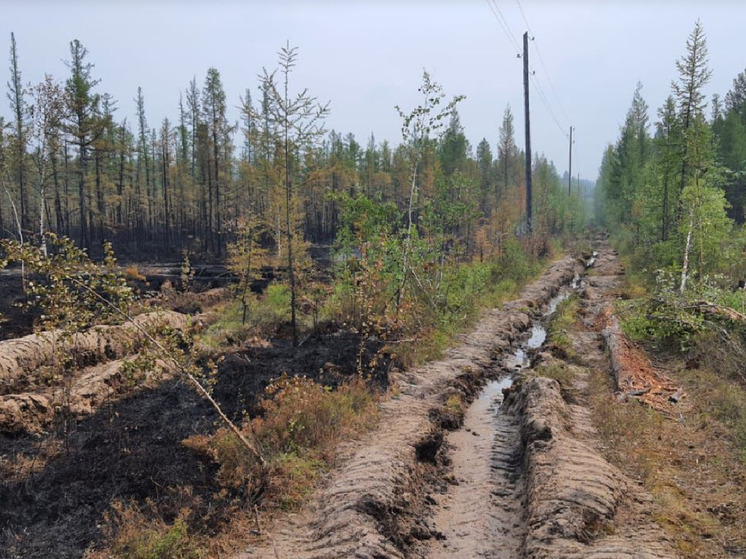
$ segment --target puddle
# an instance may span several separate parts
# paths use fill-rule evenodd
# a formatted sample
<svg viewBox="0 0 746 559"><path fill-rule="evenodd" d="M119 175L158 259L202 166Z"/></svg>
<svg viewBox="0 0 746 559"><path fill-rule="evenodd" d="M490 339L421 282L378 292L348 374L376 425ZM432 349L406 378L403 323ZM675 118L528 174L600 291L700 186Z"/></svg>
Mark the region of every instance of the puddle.
<svg viewBox="0 0 746 559"><path fill-rule="evenodd" d="M514 382L511 374L502 379L490 381L482 391L477 400L477 403L482 405L486 404L493 410L499 407L503 401L503 389L510 388Z"/></svg>
<svg viewBox="0 0 746 559"><path fill-rule="evenodd" d="M570 292L563 290L549 301L547 309L543 314L543 316L548 316L554 313L561 302L565 300L570 296Z"/></svg>
<svg viewBox="0 0 746 559"><path fill-rule="evenodd" d="M542 346L546 339L547 333L545 328L541 325L534 325L531 331L531 335L526 344L528 349L536 349Z"/></svg>

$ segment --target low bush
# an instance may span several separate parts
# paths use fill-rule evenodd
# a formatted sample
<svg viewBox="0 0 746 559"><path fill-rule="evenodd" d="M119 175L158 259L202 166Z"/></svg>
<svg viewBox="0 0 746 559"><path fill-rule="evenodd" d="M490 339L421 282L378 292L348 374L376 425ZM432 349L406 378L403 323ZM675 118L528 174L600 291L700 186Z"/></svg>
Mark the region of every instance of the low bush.
<svg viewBox="0 0 746 559"><path fill-rule="evenodd" d="M333 390L306 378L284 376L267 387L267 397L260 403L261 415L244 423L243 432L256 444L268 465L267 479L261 477L259 464L231 432L222 428L213 436L198 435L186 440L186 445L210 457L219 465L218 479L221 485L250 497L265 491L265 505L293 509L304 501L320 472L334 462L338 443L372 427L377 421L377 397L362 379L356 379Z"/></svg>
<svg viewBox="0 0 746 559"><path fill-rule="evenodd" d="M148 514L135 505L115 501L104 525L104 536L107 541L107 550L100 552L89 552L85 555L86 559L122 558L133 559L201 559L206 557L201 541L190 532L186 521L187 511L182 511L172 523L167 523L157 514ZM148 507L155 508L151 502Z"/></svg>

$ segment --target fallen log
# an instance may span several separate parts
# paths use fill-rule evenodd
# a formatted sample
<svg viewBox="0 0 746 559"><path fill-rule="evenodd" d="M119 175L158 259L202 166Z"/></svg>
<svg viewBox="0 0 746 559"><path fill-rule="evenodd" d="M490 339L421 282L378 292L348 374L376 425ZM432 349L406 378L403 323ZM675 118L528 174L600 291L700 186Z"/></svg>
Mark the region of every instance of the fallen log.
<svg viewBox="0 0 746 559"><path fill-rule="evenodd" d="M612 315L608 318L607 327L601 331L609 351L616 391L620 400L626 402L628 398L633 397L653 408L662 412L672 412L671 404L677 402L681 399L683 392L680 387L674 384L672 380L656 370L642 352L627 340L621 330L617 317Z"/></svg>
<svg viewBox="0 0 746 559"><path fill-rule="evenodd" d="M729 307L706 301L697 301L692 307L706 314L717 316L728 319L733 322L737 322L746 323L746 315L743 314Z"/></svg>

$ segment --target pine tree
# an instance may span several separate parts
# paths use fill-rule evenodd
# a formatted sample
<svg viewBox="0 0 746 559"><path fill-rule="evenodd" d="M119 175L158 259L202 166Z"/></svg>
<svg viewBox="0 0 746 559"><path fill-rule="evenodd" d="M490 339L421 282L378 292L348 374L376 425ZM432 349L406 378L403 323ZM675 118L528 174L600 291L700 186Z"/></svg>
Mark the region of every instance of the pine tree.
<svg viewBox="0 0 746 559"><path fill-rule="evenodd" d="M89 51L76 39L70 43L70 60L67 64L71 74L66 83L66 92L69 105L69 117L66 126L66 131L71 134L78 151L78 200L80 235L81 247L90 248L91 242L89 228L89 210L87 202L88 192L88 168L91 146L102 132L101 120L97 117L100 101L100 95L92 91L99 82L91 77L92 64L85 61Z"/></svg>

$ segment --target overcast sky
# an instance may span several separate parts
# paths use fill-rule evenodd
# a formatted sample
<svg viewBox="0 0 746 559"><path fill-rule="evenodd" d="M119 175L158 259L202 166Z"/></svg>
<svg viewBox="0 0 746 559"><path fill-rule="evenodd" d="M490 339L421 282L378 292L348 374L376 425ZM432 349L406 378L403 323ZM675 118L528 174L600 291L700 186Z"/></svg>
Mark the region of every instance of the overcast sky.
<svg viewBox="0 0 746 559"><path fill-rule="evenodd" d="M459 107L462 124L473 147L486 137L494 149L503 112L509 103L515 116L517 144L524 146L522 65L512 41L498 21L502 14L513 37L519 44L528 24L535 39L530 50L531 69L551 111L532 82L532 148L553 160L560 174L567 170L568 127L577 129L572 174L595 180L604 146L616 139L637 82L641 80L652 122L676 78L675 61L685 53L685 40L699 17L707 34L713 76L707 92L725 94L737 74L746 68L746 2L704 1L575 0L497 0L494 12L487 0L313 1L126 1L69 1L0 0L0 50L8 54L11 31L15 32L24 82L39 83L45 72L65 80L70 40L78 38L88 50L94 77L101 79L98 91L111 93L118 101L117 119L134 120L134 99L138 85L143 88L149 126L158 128L163 118L177 119L179 95L195 75L200 86L210 65L219 69L234 119L240 95L249 87L257 100L258 73L276 65L276 51L288 40L300 49L294 84L332 105L326 128L353 133L362 145L373 132L378 140L400 141L400 124L394 105L410 108L418 104L417 90L424 67L449 95L464 94L467 98ZM10 79L6 63L0 70L2 84ZM7 101L0 106L0 114L11 117Z"/></svg>

